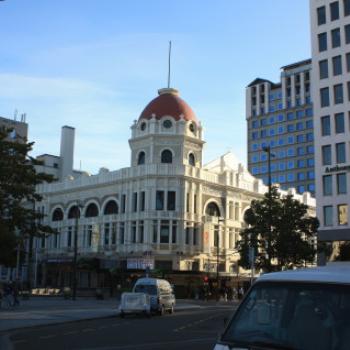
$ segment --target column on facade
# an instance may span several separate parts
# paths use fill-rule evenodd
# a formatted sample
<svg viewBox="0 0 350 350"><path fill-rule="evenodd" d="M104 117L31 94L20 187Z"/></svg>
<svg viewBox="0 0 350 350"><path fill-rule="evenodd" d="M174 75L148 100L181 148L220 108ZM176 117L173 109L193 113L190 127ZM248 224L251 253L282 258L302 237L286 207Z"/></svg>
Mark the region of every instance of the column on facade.
<svg viewBox="0 0 350 350"><path fill-rule="evenodd" d="M287 108L287 99L286 82L286 77L283 75L281 75L281 79L282 93L282 108L285 109Z"/></svg>
<svg viewBox="0 0 350 350"><path fill-rule="evenodd" d="M260 115L261 109L260 91L260 85L256 85L256 115Z"/></svg>
<svg viewBox="0 0 350 350"><path fill-rule="evenodd" d="M305 103L305 72L301 72L300 75L300 101L301 105L304 105Z"/></svg>
<svg viewBox="0 0 350 350"><path fill-rule="evenodd" d="M295 88L296 90L295 83L295 75L292 75L290 76L291 80L291 106L296 106L296 93Z"/></svg>
<svg viewBox="0 0 350 350"><path fill-rule="evenodd" d="M266 82L264 84L265 97L265 101L264 108L265 114L269 113L269 100L270 84Z"/></svg>
<svg viewBox="0 0 350 350"><path fill-rule="evenodd" d="M246 114L247 118L251 117L252 115L252 95L251 90L252 92L252 87L247 87L246 90Z"/></svg>

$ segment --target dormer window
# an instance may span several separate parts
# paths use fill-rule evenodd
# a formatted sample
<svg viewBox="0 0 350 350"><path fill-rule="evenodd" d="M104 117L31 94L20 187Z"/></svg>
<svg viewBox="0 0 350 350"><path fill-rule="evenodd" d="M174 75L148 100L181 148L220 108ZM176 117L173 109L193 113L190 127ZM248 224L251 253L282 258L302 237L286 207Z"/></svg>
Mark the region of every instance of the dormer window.
<svg viewBox="0 0 350 350"><path fill-rule="evenodd" d="M146 128L146 123L144 122L142 122L140 126L141 131L144 131Z"/></svg>
<svg viewBox="0 0 350 350"><path fill-rule="evenodd" d="M188 157L188 161L189 165L194 166L195 166L195 157L193 153L190 153Z"/></svg>
<svg viewBox="0 0 350 350"><path fill-rule="evenodd" d="M195 132L195 127L193 123L192 122L189 126L189 130L193 133Z"/></svg>
<svg viewBox="0 0 350 350"><path fill-rule="evenodd" d="M171 151L169 150L164 150L161 154L161 163L166 163L171 164L172 162L172 160L173 156Z"/></svg>
<svg viewBox="0 0 350 350"><path fill-rule="evenodd" d="M146 164L145 163L145 151L144 153L143 151L139 153L138 158L137 164L140 165Z"/></svg>
<svg viewBox="0 0 350 350"><path fill-rule="evenodd" d="M163 127L167 129L170 129L172 127L172 123L171 121L167 119L167 121L166 119L163 123Z"/></svg>

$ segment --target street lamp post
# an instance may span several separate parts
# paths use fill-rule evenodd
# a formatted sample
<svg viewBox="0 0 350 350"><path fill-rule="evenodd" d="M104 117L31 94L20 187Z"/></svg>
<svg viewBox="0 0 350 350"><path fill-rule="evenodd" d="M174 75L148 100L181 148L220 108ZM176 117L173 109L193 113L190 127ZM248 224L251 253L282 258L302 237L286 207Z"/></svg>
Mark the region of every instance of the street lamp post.
<svg viewBox="0 0 350 350"><path fill-rule="evenodd" d="M266 146L261 149L268 154L268 199L269 197L268 206L269 206L268 221L269 233L267 241L267 245L266 250L267 250L268 268L268 272L272 271L271 270L271 255L272 233L272 188L271 167L271 157L275 156L271 153L271 148L270 146Z"/></svg>
<svg viewBox="0 0 350 350"><path fill-rule="evenodd" d="M77 282L77 263L78 243L78 223L80 215L80 211L83 207L82 203L78 202L77 202L76 206L75 217L75 224L73 248L74 248L73 263L73 289L72 300L76 300Z"/></svg>
<svg viewBox="0 0 350 350"><path fill-rule="evenodd" d="M216 281L217 285L216 296L216 300L219 301L219 262L220 244L220 223L226 221L223 219L218 219L218 225L219 223L217 230L217 255L216 274Z"/></svg>

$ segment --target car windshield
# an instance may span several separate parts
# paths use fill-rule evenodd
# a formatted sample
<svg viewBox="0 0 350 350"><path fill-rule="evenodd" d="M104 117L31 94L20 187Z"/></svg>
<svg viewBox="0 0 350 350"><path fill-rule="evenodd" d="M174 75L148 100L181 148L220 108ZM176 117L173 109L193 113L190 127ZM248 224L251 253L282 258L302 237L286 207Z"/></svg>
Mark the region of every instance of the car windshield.
<svg viewBox="0 0 350 350"><path fill-rule="evenodd" d="M139 284L135 286L134 292L147 293L145 294L153 295L157 295L157 289L155 285L145 285Z"/></svg>
<svg viewBox="0 0 350 350"><path fill-rule="evenodd" d="M221 339L225 343L238 346L256 346L263 349L295 349L342 350L349 349L350 339L350 324L349 320L350 310L350 285L344 285L313 283L259 282L251 290L249 294L237 311Z"/></svg>

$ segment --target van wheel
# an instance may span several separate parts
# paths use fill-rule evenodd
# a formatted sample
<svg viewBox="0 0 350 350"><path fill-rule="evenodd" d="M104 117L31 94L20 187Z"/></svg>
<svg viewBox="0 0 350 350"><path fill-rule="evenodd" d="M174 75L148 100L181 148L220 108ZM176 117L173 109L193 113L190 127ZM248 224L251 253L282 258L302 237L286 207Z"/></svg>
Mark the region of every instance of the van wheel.
<svg viewBox="0 0 350 350"><path fill-rule="evenodd" d="M120 316L121 318L125 318L125 314L122 310L122 312L120 312Z"/></svg>
<svg viewBox="0 0 350 350"><path fill-rule="evenodd" d="M173 304L169 310L169 313L172 314L174 313L174 306Z"/></svg>
<svg viewBox="0 0 350 350"><path fill-rule="evenodd" d="M159 315L162 316L165 314L165 310L164 305L162 305L159 311Z"/></svg>

